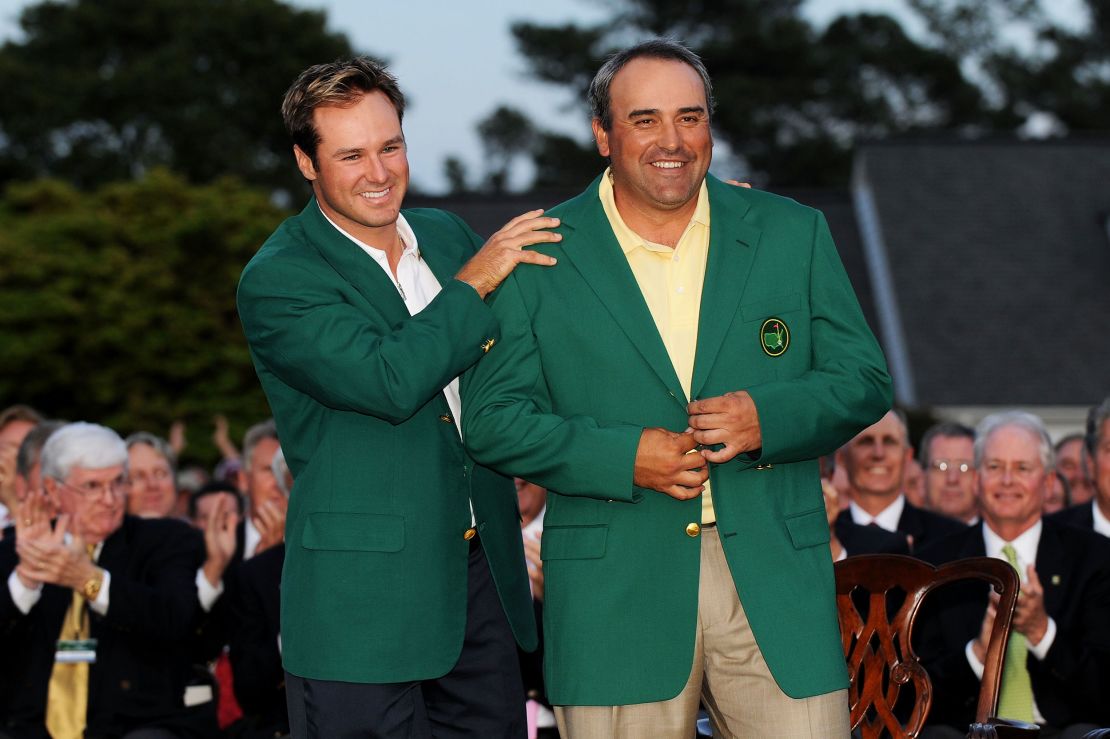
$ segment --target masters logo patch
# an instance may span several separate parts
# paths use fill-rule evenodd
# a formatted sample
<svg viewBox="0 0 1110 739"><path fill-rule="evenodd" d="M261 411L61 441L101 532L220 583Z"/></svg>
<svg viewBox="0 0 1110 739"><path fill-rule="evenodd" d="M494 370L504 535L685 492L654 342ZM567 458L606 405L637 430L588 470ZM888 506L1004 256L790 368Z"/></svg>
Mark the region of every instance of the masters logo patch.
<svg viewBox="0 0 1110 739"><path fill-rule="evenodd" d="M787 350L790 340L789 329L781 319L773 317L764 321L760 329L760 338L762 350L769 356L776 357L781 355Z"/></svg>

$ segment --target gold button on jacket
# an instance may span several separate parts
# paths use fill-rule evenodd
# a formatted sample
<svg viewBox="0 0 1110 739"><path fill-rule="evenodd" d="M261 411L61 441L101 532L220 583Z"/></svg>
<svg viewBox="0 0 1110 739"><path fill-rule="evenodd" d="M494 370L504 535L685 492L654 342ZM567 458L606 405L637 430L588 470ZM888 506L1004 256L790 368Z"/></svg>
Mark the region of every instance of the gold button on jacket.
<svg viewBox="0 0 1110 739"><path fill-rule="evenodd" d="M696 537L700 534L701 528L698 523L690 522L686 527L686 532L688 536L692 537Z"/></svg>

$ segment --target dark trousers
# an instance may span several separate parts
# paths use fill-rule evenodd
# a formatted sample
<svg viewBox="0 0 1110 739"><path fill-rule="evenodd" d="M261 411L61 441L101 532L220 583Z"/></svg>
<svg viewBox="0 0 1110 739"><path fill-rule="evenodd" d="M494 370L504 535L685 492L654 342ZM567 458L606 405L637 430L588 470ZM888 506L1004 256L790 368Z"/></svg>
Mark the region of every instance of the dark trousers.
<svg viewBox="0 0 1110 739"><path fill-rule="evenodd" d="M445 737L469 737L485 739L518 739L526 735L525 698L518 664L516 643L501 604L478 536L473 540L468 565L467 620L463 646L458 662L448 674L438 679L388 684L365 684L309 679L285 673L292 739L425 739Z"/></svg>

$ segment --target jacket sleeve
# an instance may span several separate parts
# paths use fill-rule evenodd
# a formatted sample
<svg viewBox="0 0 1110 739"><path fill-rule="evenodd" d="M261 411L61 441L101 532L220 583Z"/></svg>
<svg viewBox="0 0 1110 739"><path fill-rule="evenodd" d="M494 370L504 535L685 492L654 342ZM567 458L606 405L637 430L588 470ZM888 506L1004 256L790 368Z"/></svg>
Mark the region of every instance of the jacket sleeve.
<svg viewBox="0 0 1110 739"><path fill-rule="evenodd" d="M251 262L241 279L237 299L240 317L255 361L285 384L331 408L375 416L396 424L406 420L446 385L482 356L484 341L500 336L491 312L471 286L458 280L450 280L424 310L393 325L351 303L343 288L350 285L327 264L281 258L280 254ZM458 238L470 239L465 231Z"/></svg>
<svg viewBox="0 0 1110 739"><path fill-rule="evenodd" d="M562 494L635 502L643 495L632 483L634 464L642 427L630 424L606 424L585 416L564 417L554 414L529 316L517 279L511 275L491 299L492 309L502 328L502 338L467 378L463 388L463 441L476 460L507 475L516 475Z"/></svg>

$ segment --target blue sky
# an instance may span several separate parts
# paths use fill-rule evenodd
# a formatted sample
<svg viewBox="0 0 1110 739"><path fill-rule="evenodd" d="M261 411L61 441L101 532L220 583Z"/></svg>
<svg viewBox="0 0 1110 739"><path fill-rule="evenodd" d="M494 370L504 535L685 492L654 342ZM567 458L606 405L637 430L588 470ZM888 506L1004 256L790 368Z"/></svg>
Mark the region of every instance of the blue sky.
<svg viewBox="0 0 1110 739"><path fill-rule="evenodd" d="M546 23L574 21L588 23L609 17L607 0L547 0L525 4L517 0L471 0L467 2L431 2L424 0L385 3L380 0L290 0L297 6L327 9L330 27L346 34L356 49L387 58L412 103L404 119L413 183L427 192L441 191L446 184L442 174L444 157L458 155L474 175L482 172L482 153L474 125L501 103L523 109L538 125L586 139L589 121L564 89L528 79L523 59L517 54L508 25L517 19ZM820 24L843 12L865 10L901 13L903 0L807 0L806 14ZM0 40L18 36L16 17L29 0L0 0ZM1067 13L1080 0L1052 0L1055 11ZM729 168L728 160L718 152L717 166ZM529 173L522 168L514 176L525 179ZM738 172L718 172L732 177Z"/></svg>

